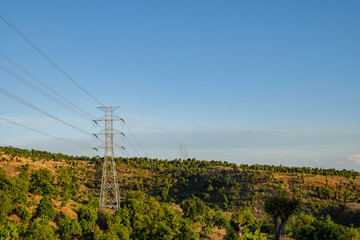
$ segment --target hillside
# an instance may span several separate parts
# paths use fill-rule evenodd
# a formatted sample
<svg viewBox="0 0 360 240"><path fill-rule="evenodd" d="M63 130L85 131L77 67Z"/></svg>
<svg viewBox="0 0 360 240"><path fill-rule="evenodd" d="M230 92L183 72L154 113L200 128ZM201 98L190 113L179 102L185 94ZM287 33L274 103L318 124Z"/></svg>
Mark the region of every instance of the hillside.
<svg viewBox="0 0 360 240"><path fill-rule="evenodd" d="M116 212L98 213L98 203L101 175L101 157L77 157L32 150L27 150L10 147L0 147L0 212L1 221L0 236L4 238L37 239L172 239L235 239L240 237L246 239L265 239L274 233L272 218L264 212L264 202L278 193L301 200L301 210L290 219L287 230L287 237L294 239L302 239L305 227L323 228L330 232L335 231L339 232L339 236L335 235L329 239L360 239L360 174L355 171L301 167L271 166L236 164L219 161L201 161L194 159L182 160L165 160L142 158L116 158L122 203L120 210ZM244 216L239 231L235 217Z"/></svg>

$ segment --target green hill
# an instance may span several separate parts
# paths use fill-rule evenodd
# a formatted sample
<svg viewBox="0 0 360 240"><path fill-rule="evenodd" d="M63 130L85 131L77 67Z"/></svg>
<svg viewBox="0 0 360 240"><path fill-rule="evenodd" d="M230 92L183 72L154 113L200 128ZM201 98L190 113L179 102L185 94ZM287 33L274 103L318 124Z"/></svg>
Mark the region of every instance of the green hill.
<svg viewBox="0 0 360 240"><path fill-rule="evenodd" d="M288 239L360 239L360 174L356 171L299 167L294 167L236 164L219 161L200 161L195 159L181 160L165 160L142 158L116 158L120 190L122 199L121 208L116 212L99 213L97 209L101 178L102 158L98 157L91 158L84 156L78 157L33 150L27 150L10 147L0 147L0 238L7 239L238 239L266 239L274 234L274 226L271 217L264 212L264 201L280 193L301 200L301 209L289 221L286 231Z"/></svg>

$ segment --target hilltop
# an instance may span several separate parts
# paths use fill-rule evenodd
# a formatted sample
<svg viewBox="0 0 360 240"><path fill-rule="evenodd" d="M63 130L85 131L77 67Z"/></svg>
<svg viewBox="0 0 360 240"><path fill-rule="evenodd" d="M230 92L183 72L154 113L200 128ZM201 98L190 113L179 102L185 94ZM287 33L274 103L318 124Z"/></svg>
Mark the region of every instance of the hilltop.
<svg viewBox="0 0 360 240"><path fill-rule="evenodd" d="M234 213L241 211L252 216L253 221L247 225L247 232L241 232L240 237L252 236L248 239L265 239L273 233L271 218L264 211L264 201L280 192L302 201L301 211L291 220L287 235L296 239L299 233L295 226L296 221L307 216L311 217L311 224L323 223L347 234L346 229L353 232L351 239L358 239L360 223L360 174L356 171L302 167L288 167L280 166L235 164L222 161L202 161L194 159L180 160L164 160L144 158L116 158L122 205L121 209L117 213L99 214L97 210L101 176L102 157L71 156L34 150L27 150L10 147L0 147L0 197L2 208L1 215L3 226L0 230L0 236L15 234L20 238L30 238L40 234L46 238L77 239L144 239L164 239L164 235L171 239L193 239L206 238L215 239L230 238L230 225L234 219ZM186 205L196 203L198 212L190 214ZM40 211L42 205L49 209L53 209L53 217ZM140 232L147 235L136 235ZM67 236L64 231L71 232ZM40 227L46 232L41 232Z"/></svg>

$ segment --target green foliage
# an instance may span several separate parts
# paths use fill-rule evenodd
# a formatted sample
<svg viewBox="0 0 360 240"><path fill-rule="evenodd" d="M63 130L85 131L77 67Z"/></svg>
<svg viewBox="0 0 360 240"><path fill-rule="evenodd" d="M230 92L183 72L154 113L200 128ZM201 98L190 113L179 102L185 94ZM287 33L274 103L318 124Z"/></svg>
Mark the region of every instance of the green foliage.
<svg viewBox="0 0 360 240"><path fill-rule="evenodd" d="M32 215L30 211L25 207L21 207L19 210L18 214L22 221L22 222L26 223L27 222L31 219Z"/></svg>
<svg viewBox="0 0 360 240"><path fill-rule="evenodd" d="M224 236L224 240L240 240L239 234L232 228L229 228L227 231L227 233L225 237Z"/></svg>
<svg viewBox="0 0 360 240"><path fill-rule="evenodd" d="M14 207L11 200L6 192L0 190L0 223L4 221L5 221L7 215L12 212L12 211Z"/></svg>
<svg viewBox="0 0 360 240"><path fill-rule="evenodd" d="M17 177L13 177L9 178L10 177L4 177L0 182L0 190L4 191L11 199L13 203L24 203L27 199L28 192L29 188L29 184L28 179L25 179Z"/></svg>
<svg viewBox="0 0 360 240"><path fill-rule="evenodd" d="M199 238L199 234L192 229L186 221L182 221L179 231L181 232L177 233L177 234L174 239L185 240L198 240Z"/></svg>
<svg viewBox="0 0 360 240"><path fill-rule="evenodd" d="M295 212L300 209L300 207L301 203L299 199L293 198L287 198L284 193L280 193L280 194L268 199L265 201L264 208L265 212L269 214L273 218L275 226L275 235L276 239L281 239L284 237L285 233L285 227L288 220L291 215Z"/></svg>
<svg viewBox="0 0 360 240"><path fill-rule="evenodd" d="M257 224L254 216L251 211L247 208L242 208L237 211L233 213L230 222L230 224L234 229L237 232L245 233L250 232L254 232L259 228Z"/></svg>
<svg viewBox="0 0 360 240"><path fill-rule="evenodd" d="M281 166L234 164L223 161L200 161L195 159L179 160L164 160L145 158L116 158L122 195L127 198L121 202L121 208L114 214L97 217L98 198L91 196L97 196L100 186L102 158L98 156L91 158L83 156L77 157L32 150L31 151L9 147L0 147L0 166L15 168L11 165L23 157L51 165L51 169L57 169L55 176L46 168L31 172L32 165L26 165L18 169L19 175L8 177L4 168L0 168L0 230L8 237L15 238L8 232L18 235L20 239L43 239L47 238L80 239L193 239L212 237L213 225L227 230L225 239L264 239L264 232L269 239L276 228L279 233L289 219L287 226L288 237L300 239L322 239L326 238L343 239L360 239L359 230L351 225L359 226L359 213L355 204L360 201L360 175L356 171L310 168L305 167L295 168ZM34 217L41 218L30 222L31 214L29 209L36 204L33 199L37 199L38 195L52 197L61 201L66 210L78 212L78 222L68 217L57 219L56 235L48 224L49 219L46 208L40 211L40 206L35 210ZM269 193L278 189L287 189L287 193L305 199L303 212L314 214L314 217L294 218L297 224L292 224L290 198L287 202L279 199L263 209L271 213L268 218L263 218L262 207ZM15 213L21 218L21 222L8 224L13 207L17 209ZM324 184L312 184L312 178L316 175ZM231 221L219 209L232 213ZM333 220L318 217L329 213ZM252 214L254 209L257 213L257 221ZM179 203L183 211L178 210ZM42 212L46 215L42 221ZM273 222L276 218L277 228Z"/></svg>
<svg viewBox="0 0 360 240"><path fill-rule="evenodd" d="M40 169L31 174L31 192L41 195L47 195L52 196L57 194L57 190L53 183L53 176L50 170L48 169Z"/></svg>
<svg viewBox="0 0 360 240"><path fill-rule="evenodd" d="M341 225L335 223L331 220L330 216L322 217L317 219L312 216L306 215L299 215L295 220L291 229L291 235L296 239L320 239L343 240L351 240L360 239L360 230L352 227L345 227Z"/></svg>
<svg viewBox="0 0 360 240"><path fill-rule="evenodd" d="M60 236L62 240L69 240L73 238L73 237L80 236L82 233L82 229L80 225L76 219L73 219L67 216L64 218L59 219L58 224L58 231Z"/></svg>
<svg viewBox="0 0 360 240"><path fill-rule="evenodd" d="M71 169L62 167L57 170L57 180L58 186L62 187L62 192L61 196L63 197L65 201L69 199L73 196L76 196L80 187L77 176L73 173Z"/></svg>
<svg viewBox="0 0 360 240"><path fill-rule="evenodd" d="M199 198L195 196L192 196L192 197L182 202L181 206L183 210L184 217L189 218L195 221L199 219L199 217L205 214L209 209L203 201Z"/></svg>
<svg viewBox="0 0 360 240"><path fill-rule="evenodd" d="M31 224L29 229L27 233L25 235L25 239L32 240L57 240L59 239L57 235L55 233L53 229L48 223L48 221L44 221L46 220L40 218L36 218Z"/></svg>
<svg viewBox="0 0 360 240"><path fill-rule="evenodd" d="M0 226L0 238L1 240L18 239L20 235L20 231L19 226L15 221L7 221L1 225Z"/></svg>
<svg viewBox="0 0 360 240"><path fill-rule="evenodd" d="M0 182L6 178L6 172L4 168L2 167L0 167Z"/></svg>
<svg viewBox="0 0 360 240"><path fill-rule="evenodd" d="M43 197L38 205L36 210L35 217L40 217L44 220L46 221L50 221L54 219L57 213L49 198L45 197Z"/></svg>
<svg viewBox="0 0 360 240"><path fill-rule="evenodd" d="M259 230L256 230L253 234L252 232L244 233L243 238L245 240L266 240L268 239L266 235L267 234L262 233L261 234Z"/></svg>
<svg viewBox="0 0 360 240"><path fill-rule="evenodd" d="M115 216L107 215L106 220L108 228L105 234L110 234L110 232L114 232L121 239L159 239L157 240L166 239L198 239L200 235L196 233L189 227L188 222L183 219L168 208L162 205L152 197L150 197L142 192L135 192L127 196L126 200L120 209L116 212Z"/></svg>
<svg viewBox="0 0 360 240"><path fill-rule="evenodd" d="M290 199L285 196L285 192L280 194L266 200L264 206L264 208L265 212L272 216L276 218L284 219L288 219L290 215L300 209L300 207L301 203L299 199L294 198Z"/></svg>
<svg viewBox="0 0 360 240"><path fill-rule="evenodd" d="M88 233L92 231L96 223L97 218L98 220L98 216L97 211L88 206L83 206L78 209L78 216L79 222L81 227L85 233Z"/></svg>
<svg viewBox="0 0 360 240"><path fill-rule="evenodd" d="M217 226L219 228L229 229L230 227L230 223L227 217L221 212L216 212L216 214L215 214L213 219L214 225L215 226Z"/></svg>

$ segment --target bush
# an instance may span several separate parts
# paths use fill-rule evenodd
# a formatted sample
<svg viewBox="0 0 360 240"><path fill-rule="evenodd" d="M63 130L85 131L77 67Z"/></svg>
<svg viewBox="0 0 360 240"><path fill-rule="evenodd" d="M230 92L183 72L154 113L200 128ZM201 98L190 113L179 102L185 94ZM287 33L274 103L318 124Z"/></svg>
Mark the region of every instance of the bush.
<svg viewBox="0 0 360 240"><path fill-rule="evenodd" d="M11 200L6 192L0 190L0 222L4 221L7 215L11 213L14 207Z"/></svg>
<svg viewBox="0 0 360 240"><path fill-rule="evenodd" d="M27 222L31 219L32 215L30 211L25 207L21 207L18 213L19 217L21 218L22 222Z"/></svg>
<svg viewBox="0 0 360 240"><path fill-rule="evenodd" d="M291 229L292 236L296 239L321 239L344 240L355 240L360 238L360 233L358 229L351 227L345 227L335 223L331 220L330 216L322 217L317 219L312 216L306 215L299 215L294 221L292 225L294 226Z"/></svg>
<svg viewBox="0 0 360 240"><path fill-rule="evenodd" d="M35 193L36 194L54 196L52 195L57 195L57 190L55 186L53 184L53 177L51 171L48 169L40 169L36 171L31 175L31 182L30 180L31 186L31 192Z"/></svg>
<svg viewBox="0 0 360 240"><path fill-rule="evenodd" d="M195 196L190 197L192 198L187 199L182 202L181 207L183 209L183 213L184 217L189 218L195 221L202 215L204 215L208 209L208 208L204 202L199 198Z"/></svg>
<svg viewBox="0 0 360 240"><path fill-rule="evenodd" d="M230 222L230 224L234 229L237 232L245 233L250 232L254 232L259 228L256 223L255 218L251 211L247 208L241 208L241 209L233 213Z"/></svg>
<svg viewBox="0 0 360 240"><path fill-rule="evenodd" d="M226 216L221 212L217 212L214 217L213 219L214 225L218 227L219 228L229 229L230 225L230 223Z"/></svg>
<svg viewBox="0 0 360 240"><path fill-rule="evenodd" d="M63 167L57 170L57 181L58 185L62 188L62 197L63 197L65 201L69 199L73 196L76 196L80 187L79 182L78 184L78 179L74 173L69 169Z"/></svg>
<svg viewBox="0 0 360 240"><path fill-rule="evenodd" d="M59 239L57 235L55 233L53 229L49 224L48 226L48 222L40 218L36 218L31 224L29 230L26 234L26 235L25 239L32 240L36 239L37 240L57 240Z"/></svg>
<svg viewBox="0 0 360 240"><path fill-rule="evenodd" d="M0 226L0 238L1 240L14 239L19 239L20 229L19 229L20 227L18 223L14 221L7 221L1 225Z"/></svg>
<svg viewBox="0 0 360 240"><path fill-rule="evenodd" d="M96 221L98 217L97 212L93 209L87 206L83 206L79 208L78 213L78 217L80 225L84 232L87 233L91 232L96 223Z"/></svg>
<svg viewBox="0 0 360 240"><path fill-rule="evenodd" d="M58 226L58 231L61 238L61 239L66 240L70 240L72 237L79 236L82 234L82 230L80 225L76 219L73 219L67 216L64 218L59 219Z"/></svg>
<svg viewBox="0 0 360 240"><path fill-rule="evenodd" d="M4 190L14 203L23 203L27 200L28 188L28 181L22 179L17 177L14 177L10 178L4 178L4 179L0 181L0 190Z"/></svg>
<svg viewBox="0 0 360 240"><path fill-rule="evenodd" d="M40 217L44 220L46 221L50 221L54 219L57 213L49 198L45 197L43 197L40 202L36 210L35 217Z"/></svg>

